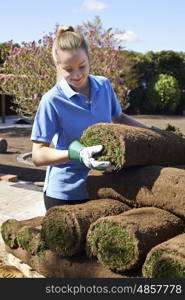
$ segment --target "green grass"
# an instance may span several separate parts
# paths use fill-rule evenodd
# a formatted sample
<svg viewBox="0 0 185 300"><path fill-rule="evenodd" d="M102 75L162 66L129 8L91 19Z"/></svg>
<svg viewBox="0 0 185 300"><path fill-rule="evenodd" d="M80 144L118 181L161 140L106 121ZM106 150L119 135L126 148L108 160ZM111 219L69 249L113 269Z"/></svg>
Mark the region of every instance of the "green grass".
<svg viewBox="0 0 185 300"><path fill-rule="evenodd" d="M23 249L35 255L41 256L47 248L47 247L44 241L41 240L40 232L35 231L31 228L23 228L18 232L17 239L18 245Z"/></svg>
<svg viewBox="0 0 185 300"><path fill-rule="evenodd" d="M145 277L150 278L156 277L157 278L185 278L185 269L175 258L176 253L175 255L174 253L174 259L171 258L163 260L164 261L159 262L159 264L156 270L154 272L155 264L156 264L158 259L164 254L168 254L169 253L163 250L159 250L155 252L154 253L150 258L150 259L145 267Z"/></svg>
<svg viewBox="0 0 185 300"><path fill-rule="evenodd" d="M119 224L115 222L108 221L104 222L98 224L93 228L92 233L89 238L90 254L97 255L97 257L100 262L109 266L112 268L120 268L130 263L134 257L135 249L133 242L125 228Z"/></svg>
<svg viewBox="0 0 185 300"><path fill-rule="evenodd" d="M13 220L8 220L4 222L1 226L1 234L4 241L7 246L11 248L17 248L18 246L17 240L15 232L10 232L10 228L11 228L10 222L13 223L11 222L16 222L18 221L11 219Z"/></svg>
<svg viewBox="0 0 185 300"><path fill-rule="evenodd" d="M27 251L31 252L32 251L31 242L33 238L33 234L28 228L24 228L26 229L20 231L19 233L18 231L17 239L19 247L20 247L26 250Z"/></svg>
<svg viewBox="0 0 185 300"><path fill-rule="evenodd" d="M145 277L150 278L152 278L153 270L153 268L155 264L156 263L158 258L163 254L166 252L162 250L161 250L154 252L154 253L150 258L150 259L145 267L145 275L146 273Z"/></svg>
<svg viewBox="0 0 185 300"><path fill-rule="evenodd" d="M176 260L174 256L174 259L168 258L170 259L166 259L160 262L159 263L157 269L156 271L155 269L154 276L156 278L185 278L185 266L183 266L177 261Z"/></svg>
<svg viewBox="0 0 185 300"><path fill-rule="evenodd" d="M44 218L42 225L42 238L44 241L47 247L48 248L56 252L61 255L65 256L69 254L70 253L72 248L75 247L76 240L78 240L74 238L77 237L75 225L70 223L71 221L70 216L65 212L60 210L57 213L49 215L48 216Z"/></svg>
<svg viewBox="0 0 185 300"><path fill-rule="evenodd" d="M48 250L48 248L45 243L45 242L41 240L41 241L37 250L36 255L40 257L44 255L46 250Z"/></svg>
<svg viewBox="0 0 185 300"><path fill-rule="evenodd" d="M97 128L91 128L86 130L80 140L80 141L83 145L88 146L99 145L99 144L103 145L103 150L95 156L96 159L100 161L110 161L115 170L117 170L121 169L122 165L122 151L120 143L118 138L115 136L114 132L107 128L101 127Z"/></svg>

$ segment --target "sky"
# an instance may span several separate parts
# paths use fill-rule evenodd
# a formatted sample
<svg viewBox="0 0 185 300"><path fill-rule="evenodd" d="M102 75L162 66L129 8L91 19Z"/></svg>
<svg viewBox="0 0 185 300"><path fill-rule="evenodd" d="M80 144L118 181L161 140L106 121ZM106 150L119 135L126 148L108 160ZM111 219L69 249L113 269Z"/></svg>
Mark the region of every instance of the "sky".
<svg viewBox="0 0 185 300"><path fill-rule="evenodd" d="M24 41L30 42L34 40L37 41L44 35L54 31L56 24L73 26L80 25L87 21L93 21L96 15L100 17L105 29L112 27L114 31L117 28L123 32L119 37L121 44L125 49L145 53L149 51L159 51L166 50L181 51L185 52L185 0L34 0L30 1L20 0L2 0L0 7L0 43L11 40L20 43Z"/></svg>

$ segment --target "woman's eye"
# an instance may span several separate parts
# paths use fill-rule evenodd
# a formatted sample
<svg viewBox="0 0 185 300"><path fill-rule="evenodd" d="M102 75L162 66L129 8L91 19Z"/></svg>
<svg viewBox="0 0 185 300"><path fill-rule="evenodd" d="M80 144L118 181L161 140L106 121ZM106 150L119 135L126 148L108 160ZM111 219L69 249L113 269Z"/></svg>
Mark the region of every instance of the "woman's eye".
<svg viewBox="0 0 185 300"><path fill-rule="evenodd" d="M84 69L85 67L86 66L81 66L80 69Z"/></svg>

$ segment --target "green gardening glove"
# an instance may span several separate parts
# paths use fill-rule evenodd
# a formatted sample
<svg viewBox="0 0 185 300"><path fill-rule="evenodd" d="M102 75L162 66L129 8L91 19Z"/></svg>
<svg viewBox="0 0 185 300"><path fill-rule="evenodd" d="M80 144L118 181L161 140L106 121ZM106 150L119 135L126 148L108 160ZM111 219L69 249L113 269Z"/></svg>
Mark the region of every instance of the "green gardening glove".
<svg viewBox="0 0 185 300"><path fill-rule="evenodd" d="M83 163L84 163L85 166L91 169L103 170L107 170L110 168L111 164L109 161L98 161L93 158L93 155L100 152L103 148L103 146L102 145L98 145L87 147L86 147L79 142L80 141L75 140L69 145L68 154L69 158L72 160L78 160Z"/></svg>

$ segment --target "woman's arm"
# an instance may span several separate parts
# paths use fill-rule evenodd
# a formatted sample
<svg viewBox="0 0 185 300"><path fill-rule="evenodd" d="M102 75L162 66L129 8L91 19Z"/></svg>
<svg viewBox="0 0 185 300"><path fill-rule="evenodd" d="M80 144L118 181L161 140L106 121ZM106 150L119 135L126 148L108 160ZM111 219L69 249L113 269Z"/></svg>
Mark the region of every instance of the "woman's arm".
<svg viewBox="0 0 185 300"><path fill-rule="evenodd" d="M109 168L110 166L110 162L108 161L96 161L93 157L93 155L101 151L102 149L102 145L98 145L89 147L86 147L76 140L72 142L69 146L69 150L57 150L53 148L50 148L48 143L39 142L33 141L32 154L32 159L33 163L37 166L45 166L59 164L69 161L70 159L75 160L77 160L83 163L87 168L91 168L99 170L105 170Z"/></svg>
<svg viewBox="0 0 185 300"><path fill-rule="evenodd" d="M145 128L149 128L149 127L137 121L133 118L123 113L118 117L116 117L112 118L113 123L125 124L126 125L138 127Z"/></svg>
<svg viewBox="0 0 185 300"><path fill-rule="evenodd" d="M59 164L69 161L68 152L68 150L59 150L52 148L50 148L48 143L33 141L32 152L32 160L35 165L39 167L40 166L45 166Z"/></svg>

